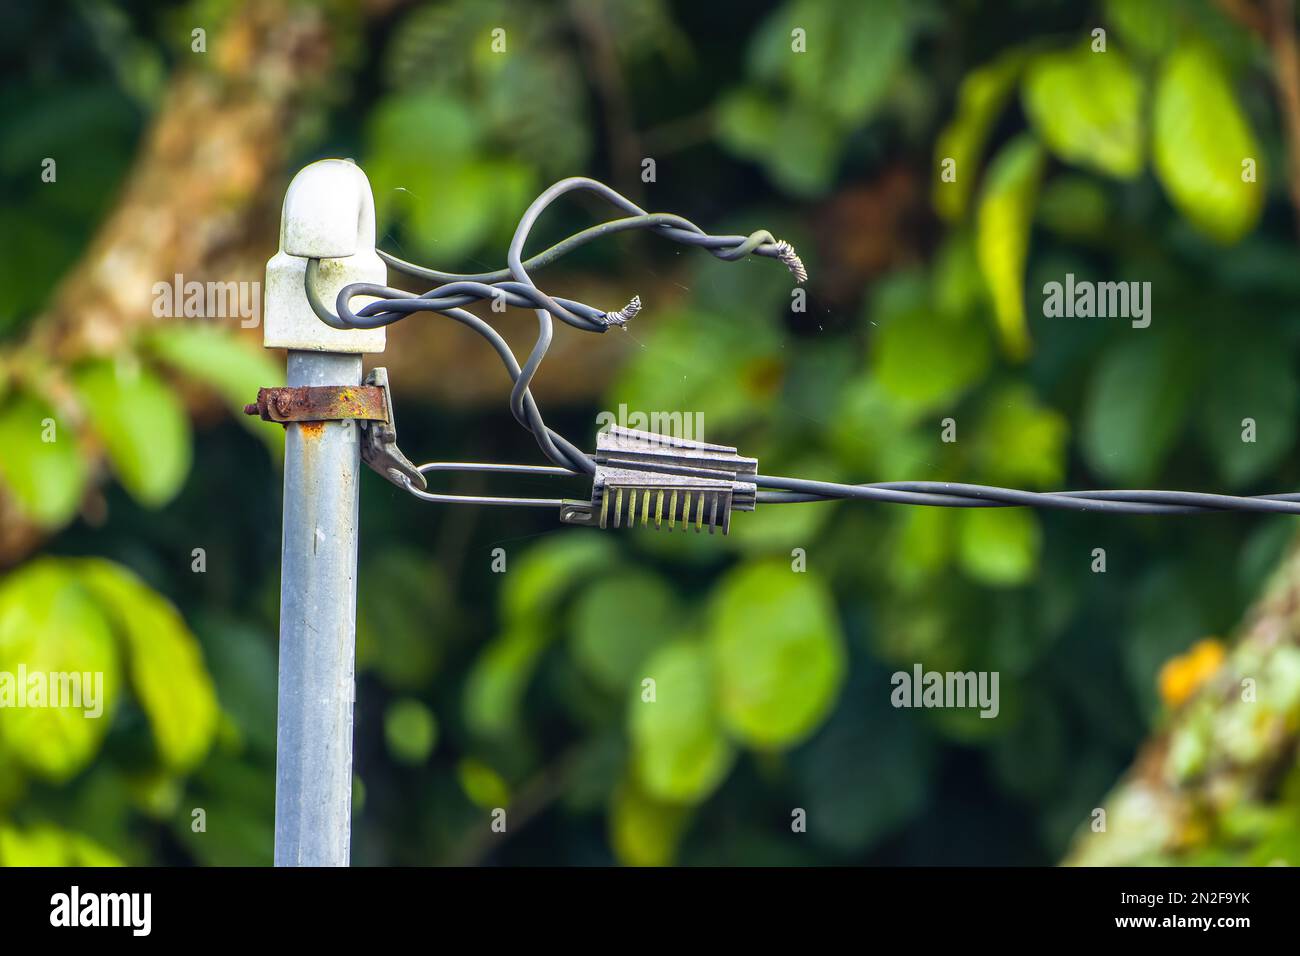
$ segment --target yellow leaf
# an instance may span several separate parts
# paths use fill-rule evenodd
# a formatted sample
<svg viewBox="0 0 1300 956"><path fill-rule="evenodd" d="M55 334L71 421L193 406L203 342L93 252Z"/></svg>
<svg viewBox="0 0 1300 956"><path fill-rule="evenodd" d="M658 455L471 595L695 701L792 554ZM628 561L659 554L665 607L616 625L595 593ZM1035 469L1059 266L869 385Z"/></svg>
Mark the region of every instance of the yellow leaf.
<svg viewBox="0 0 1300 956"><path fill-rule="evenodd" d="M1172 202L1198 229L1222 243L1235 243L1254 227L1261 212L1265 188L1262 182L1244 179L1243 163L1250 160L1257 180L1262 162L1261 148L1216 57L1200 47L1179 48L1166 59L1158 79L1153 110L1153 156L1155 170Z"/></svg>
<svg viewBox="0 0 1300 956"><path fill-rule="evenodd" d="M936 178L933 190L933 202L936 210L942 218L952 221L958 220L965 214L980 155L991 128L1009 98L1024 61L1024 52L1017 50L969 73L963 80L959 89L956 113L937 137L935 152ZM942 175L948 162L952 173L948 179Z"/></svg>
<svg viewBox="0 0 1300 956"><path fill-rule="evenodd" d="M994 312L1004 351L1013 358L1024 358L1030 351L1024 301L1024 277L1033 213L1044 162L1044 154L1038 142L1029 135L1022 135L1003 147L990 166L977 212L977 256L993 301Z"/></svg>
<svg viewBox="0 0 1300 956"><path fill-rule="evenodd" d="M108 613L127 648L131 684L150 723L160 756L170 769L189 770L206 754L215 735L219 713L215 690L202 658L198 643L176 608L124 567L102 559L78 560L79 578Z"/></svg>
<svg viewBox="0 0 1300 956"><path fill-rule="evenodd" d="M1221 666L1225 658L1225 648L1221 642L1212 637L1200 641L1185 653L1170 659L1162 667L1158 676L1158 685L1161 698L1169 708L1176 708L1191 698Z"/></svg>
<svg viewBox="0 0 1300 956"><path fill-rule="evenodd" d="M1065 161L1122 179L1132 179L1140 173L1144 160L1142 110L1143 80L1117 49L1099 55L1084 47L1049 53L1036 58L1027 70L1023 89L1025 107L1048 147Z"/></svg>
<svg viewBox="0 0 1300 956"><path fill-rule="evenodd" d="M107 619L64 562L46 557L33 562L7 577L0 588L0 702L0 739L9 755L36 774L58 783L70 778L90 763L104 738L118 699L121 666Z"/></svg>

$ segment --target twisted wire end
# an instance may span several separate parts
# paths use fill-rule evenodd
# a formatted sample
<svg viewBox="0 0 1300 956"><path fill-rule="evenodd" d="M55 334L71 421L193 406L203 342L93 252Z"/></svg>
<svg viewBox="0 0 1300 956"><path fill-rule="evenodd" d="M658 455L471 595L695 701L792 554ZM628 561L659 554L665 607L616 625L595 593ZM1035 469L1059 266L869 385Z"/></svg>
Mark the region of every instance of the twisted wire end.
<svg viewBox="0 0 1300 956"><path fill-rule="evenodd" d="M604 313L603 318L608 326L616 326L625 329L627 322L634 318L642 309L642 304L639 295L635 295L628 304L621 309L615 311Z"/></svg>
<svg viewBox="0 0 1300 956"><path fill-rule="evenodd" d="M776 258L786 266L795 278L796 283L801 284L807 281L808 275L806 268L790 243L784 240L779 240L776 244Z"/></svg>

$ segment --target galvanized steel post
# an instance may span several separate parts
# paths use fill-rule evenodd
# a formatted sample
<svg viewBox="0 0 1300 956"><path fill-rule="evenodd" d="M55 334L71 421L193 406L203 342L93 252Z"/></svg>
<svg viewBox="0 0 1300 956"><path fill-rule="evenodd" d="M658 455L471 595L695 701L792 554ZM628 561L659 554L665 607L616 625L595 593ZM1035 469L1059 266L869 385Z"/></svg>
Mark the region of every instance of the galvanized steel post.
<svg viewBox="0 0 1300 956"><path fill-rule="evenodd" d="M350 843L360 453L360 428L355 420L293 422L286 425L282 546L274 864L278 866L347 866ZM362 372L361 353L384 350L384 329L357 331L332 329L317 318L307 301L303 284L308 259L321 259L322 290L330 302L341 286L354 282L385 282L386 268L374 251L374 208L369 183L355 163L327 159L304 168L290 184L282 211L280 249L267 265L264 345L288 349L287 382L289 386L359 385Z"/></svg>

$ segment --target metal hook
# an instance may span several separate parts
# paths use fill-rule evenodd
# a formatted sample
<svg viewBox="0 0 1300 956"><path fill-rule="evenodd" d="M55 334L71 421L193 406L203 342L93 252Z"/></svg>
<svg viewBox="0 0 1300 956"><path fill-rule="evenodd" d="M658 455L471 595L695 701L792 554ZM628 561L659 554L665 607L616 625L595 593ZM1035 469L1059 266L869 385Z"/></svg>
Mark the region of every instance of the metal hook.
<svg viewBox="0 0 1300 956"><path fill-rule="evenodd" d="M418 466L417 471L422 475L431 472L472 472L483 473L540 474L569 477L582 477L579 473L557 466L528 465L472 462L432 462ZM568 499L550 498L480 496L435 493L416 489L403 474L400 478L412 495L427 501L450 504L522 506L559 508L568 503Z"/></svg>

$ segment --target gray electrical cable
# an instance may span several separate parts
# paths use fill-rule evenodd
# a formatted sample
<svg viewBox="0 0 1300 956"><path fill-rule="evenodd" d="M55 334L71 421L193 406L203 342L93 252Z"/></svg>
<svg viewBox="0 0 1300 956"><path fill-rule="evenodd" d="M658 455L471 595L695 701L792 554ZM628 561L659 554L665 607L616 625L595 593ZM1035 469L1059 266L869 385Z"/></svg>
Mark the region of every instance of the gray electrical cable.
<svg viewBox="0 0 1300 956"><path fill-rule="evenodd" d="M788 243L774 239L768 231L760 230L748 236L710 236L690 221L676 215L639 212L633 216L597 224L571 236L524 262L525 269L538 269L550 264L571 251L596 239L631 229L654 228L667 237L683 243L707 248L720 258L731 262L751 253L780 259L795 273L797 281L806 281L806 273ZM469 280L491 283L513 277L510 269L474 274L447 273L413 264L379 249L379 256L395 270L414 277L442 283ZM640 209L629 201L625 209Z"/></svg>
<svg viewBox="0 0 1300 956"><path fill-rule="evenodd" d="M557 466L470 465L470 470L560 474L593 474L597 465L592 458L545 424L529 388L551 343L554 318L580 330L602 333L613 327L621 327L642 308L638 296L620 310L604 311L571 299L550 296L537 286L529 273L594 240L633 229L648 229L673 241L702 248L726 262L753 254L783 261L799 283L807 280L806 270L791 246L763 229L746 236L712 236L681 216L647 212L608 186L591 179L576 177L557 182L535 199L522 216L510 241L505 269L473 274L450 273L419 266L382 251L378 254L394 271L439 284L421 295L373 283L354 283L339 290L333 313L318 296L319 260L308 261L305 283L308 300L319 319L336 328L379 328L422 310L444 315L484 336L501 359L513 383L509 404L514 418L535 436L544 454ZM1178 515L1235 511L1300 514L1300 494L1278 494L1247 497L1207 493L1152 490L1116 490L1037 492L958 482L904 481L852 484L759 475L757 501L772 504L851 499L925 506L972 508L1024 507L1131 515ZM577 190L591 191L630 215L588 227L525 261L521 255L536 219L559 197ZM533 308L539 321L537 340L522 366L494 327L462 307L489 299L512 307ZM418 494L428 500L506 504L551 503L551 499L467 498ZM362 295L376 299L353 312L351 300ZM460 466L449 464L422 466L434 470Z"/></svg>
<svg viewBox="0 0 1300 956"><path fill-rule="evenodd" d="M1280 494L1249 497L1193 492L1150 490L1115 490L1035 492L975 484L928 481L906 481L863 484L845 484L804 479L761 475L754 480L758 487L781 490L758 493L757 501L771 503L792 503L852 498L906 504L951 507L1030 507L1063 510L1131 514L1164 515L1241 511L1300 514L1300 494Z"/></svg>
<svg viewBox="0 0 1300 956"><path fill-rule="evenodd" d="M468 280L451 282L420 295L373 283L354 283L346 287L347 300L341 294L336 304L337 314L331 313L323 304L315 287L318 283L319 260L310 260L308 267L309 300L315 310L323 311L328 317L327 323L338 329L371 329L386 326L415 312L424 311L440 312L450 308L458 308L489 299L512 306L530 308L539 305L538 290L522 283L503 281L491 284ZM577 322L566 316L565 322L586 331L605 332L611 324L603 319L608 313L576 301L557 297L557 301L578 317ZM352 311L349 299L363 296L377 297L380 301L369 303L359 311Z"/></svg>
<svg viewBox="0 0 1300 956"><path fill-rule="evenodd" d="M570 299L549 296L534 283L528 270L542 267L584 244L604 236L631 229L651 229L672 240L704 248L719 258L730 262L751 254L779 259L801 283L808 275L792 247L763 229L746 236L711 236L683 217L648 213L608 186L591 179L576 177L557 182L529 205L516 228L507 254L508 269L476 274L452 274L417 266L382 252L381 256L395 270L441 284L422 296L372 283L353 283L340 290L332 312L319 297L319 260L308 260L304 283L308 300L316 315L333 328L375 328L388 325L418 311L430 311L446 315L484 335L503 359L514 383L509 401L515 418L533 433L546 456L558 465L583 474L595 471L592 459L545 425L529 389L553 337L553 317L581 330L603 333L611 327L623 327L642 307L638 296L620 310L603 311ZM522 250L538 217L560 196L576 190L592 191L632 216L602 223L577 233L524 262ZM522 367L492 327L460 307L488 299L535 310L539 324L537 340ZM350 303L358 295L378 298L354 313Z"/></svg>

